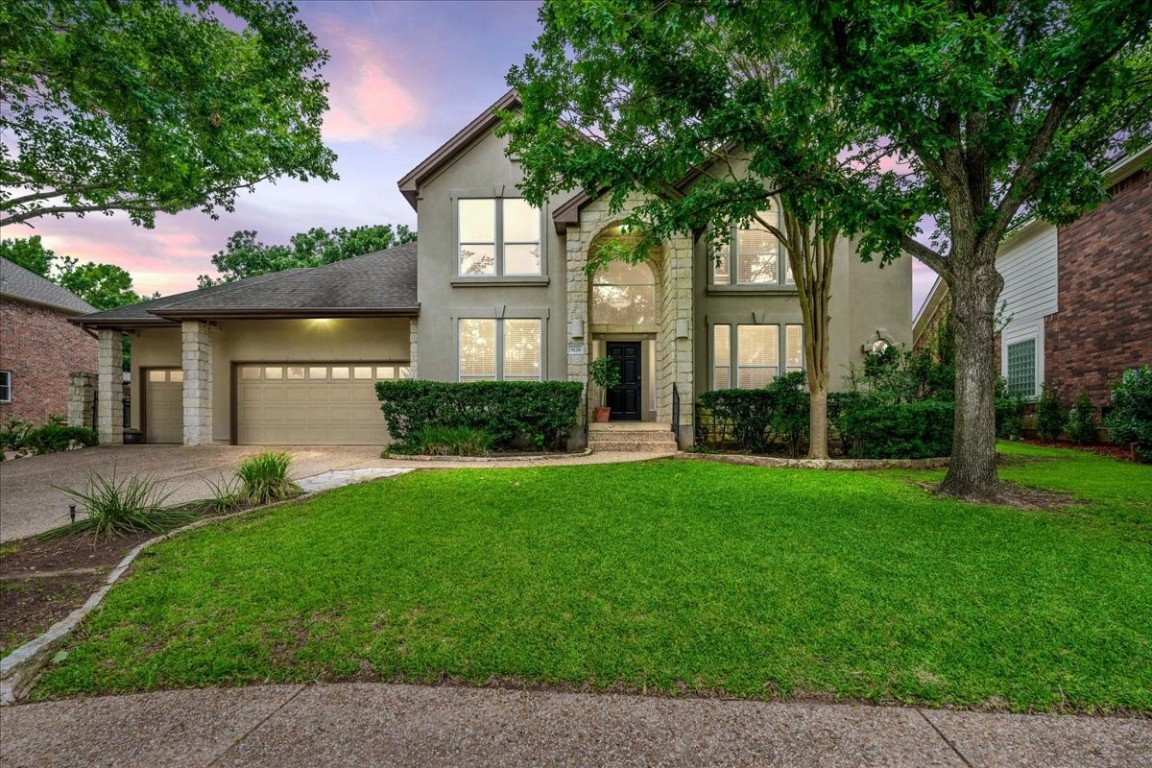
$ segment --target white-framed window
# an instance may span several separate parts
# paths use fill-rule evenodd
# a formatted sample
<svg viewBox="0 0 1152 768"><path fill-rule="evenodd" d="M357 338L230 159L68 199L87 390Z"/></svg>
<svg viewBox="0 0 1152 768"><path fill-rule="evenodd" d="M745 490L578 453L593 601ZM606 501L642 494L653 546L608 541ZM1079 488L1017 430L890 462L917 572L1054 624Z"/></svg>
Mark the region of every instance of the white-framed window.
<svg viewBox="0 0 1152 768"><path fill-rule="evenodd" d="M460 381L501 380L543 380L543 321L539 319L475 319L463 318L458 321L458 377Z"/></svg>
<svg viewBox="0 0 1152 768"><path fill-rule="evenodd" d="M713 389L764 387L781 374L804 370L803 326L798 324L737 324L720 323L713 325L712 348Z"/></svg>
<svg viewBox="0 0 1152 768"><path fill-rule="evenodd" d="M7 403L12 401L12 375L11 371L0 371L0 402Z"/></svg>
<svg viewBox="0 0 1152 768"><path fill-rule="evenodd" d="M462 198L457 200L458 253L458 274L463 277L538 276L543 274L541 254L541 220L539 211L520 198Z"/></svg>
<svg viewBox="0 0 1152 768"><path fill-rule="evenodd" d="M1031 398L1037 396L1036 364L1037 360L1036 337L1026 339L1007 344L1005 353L1006 359L1006 376L1008 393L1026 398Z"/></svg>
<svg viewBox="0 0 1152 768"><path fill-rule="evenodd" d="M778 239L755 218L746 228L733 228L728 244L713 261L712 285L717 286L772 286L793 285L794 281L787 258ZM779 208L758 213L758 217L779 229L781 224Z"/></svg>

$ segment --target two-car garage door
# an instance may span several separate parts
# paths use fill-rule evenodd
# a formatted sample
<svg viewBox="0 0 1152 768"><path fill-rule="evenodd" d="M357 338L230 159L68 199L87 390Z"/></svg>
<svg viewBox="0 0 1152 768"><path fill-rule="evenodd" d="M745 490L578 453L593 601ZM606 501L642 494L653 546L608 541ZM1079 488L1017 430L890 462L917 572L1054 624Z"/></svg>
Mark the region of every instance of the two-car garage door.
<svg viewBox="0 0 1152 768"><path fill-rule="evenodd" d="M385 445L388 441L388 434L374 385L377 380L408 378L411 373L407 363L309 363L242 364L236 365L236 440L238 444L257 445Z"/></svg>

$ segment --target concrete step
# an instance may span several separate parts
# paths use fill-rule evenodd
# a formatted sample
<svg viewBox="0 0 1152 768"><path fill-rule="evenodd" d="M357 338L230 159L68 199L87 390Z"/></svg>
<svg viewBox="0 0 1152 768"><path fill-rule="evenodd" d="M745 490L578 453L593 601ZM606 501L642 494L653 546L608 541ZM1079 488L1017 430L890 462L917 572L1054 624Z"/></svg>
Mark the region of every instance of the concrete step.
<svg viewBox="0 0 1152 768"><path fill-rule="evenodd" d="M677 451L675 436L669 428L638 427L631 425L624 429L607 429L602 425L595 425L589 432L589 448L595 452L661 452L668 453Z"/></svg>

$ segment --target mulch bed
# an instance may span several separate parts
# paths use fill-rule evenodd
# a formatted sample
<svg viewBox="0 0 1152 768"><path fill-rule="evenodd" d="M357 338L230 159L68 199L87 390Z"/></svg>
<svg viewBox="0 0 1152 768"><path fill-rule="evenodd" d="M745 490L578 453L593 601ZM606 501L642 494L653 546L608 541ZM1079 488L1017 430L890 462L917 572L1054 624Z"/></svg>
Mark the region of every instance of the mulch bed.
<svg viewBox="0 0 1152 768"><path fill-rule="evenodd" d="M82 604L102 585L108 574L133 548L157 535L146 533L120 537L102 538L96 543L89 533L46 541L25 540L16 551L0 556L0 656L37 637Z"/></svg>

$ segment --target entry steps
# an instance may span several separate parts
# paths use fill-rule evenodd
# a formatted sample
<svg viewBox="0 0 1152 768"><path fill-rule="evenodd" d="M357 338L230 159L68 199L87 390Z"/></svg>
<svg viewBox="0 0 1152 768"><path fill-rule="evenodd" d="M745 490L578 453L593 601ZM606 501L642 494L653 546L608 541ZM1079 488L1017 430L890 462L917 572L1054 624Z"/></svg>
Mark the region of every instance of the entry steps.
<svg viewBox="0 0 1152 768"><path fill-rule="evenodd" d="M671 426L652 422L610 422L589 424L589 449L594 452L663 453L670 454L678 451L675 434L671 430Z"/></svg>

